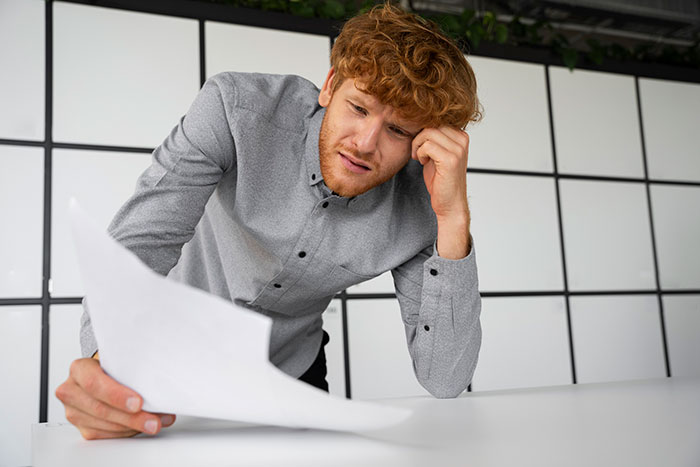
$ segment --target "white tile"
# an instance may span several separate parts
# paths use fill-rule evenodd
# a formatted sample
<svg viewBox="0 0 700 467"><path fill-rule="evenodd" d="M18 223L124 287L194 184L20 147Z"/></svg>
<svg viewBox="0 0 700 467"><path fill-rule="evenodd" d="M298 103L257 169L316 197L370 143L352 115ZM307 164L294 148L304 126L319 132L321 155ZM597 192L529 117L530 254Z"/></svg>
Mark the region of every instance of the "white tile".
<svg viewBox="0 0 700 467"><path fill-rule="evenodd" d="M563 290L563 269L561 257L561 246L554 179L550 177L541 177L480 174L468 172L467 188L471 215L471 230L476 249L481 291L551 290Z"/></svg>
<svg viewBox="0 0 700 467"><path fill-rule="evenodd" d="M583 70L569 71L568 67L554 67L550 68L552 108L558 171L562 173L632 177L644 177L640 127L634 77L617 74Z"/></svg>
<svg viewBox="0 0 700 467"><path fill-rule="evenodd" d="M250 72L300 75L321 87L330 67L330 42L328 36L277 30L258 27L212 22L206 22L205 28L206 60L206 73L208 77L224 71Z"/></svg>
<svg viewBox="0 0 700 467"><path fill-rule="evenodd" d="M571 384L572 383L565 302L562 296L547 297L487 298L482 299L482 344L477 365L472 383L472 391L478 391Z"/></svg>
<svg viewBox="0 0 700 467"><path fill-rule="evenodd" d="M660 284L662 289L669 289L700 288L700 249L697 244L700 237L700 187L663 185L651 184L650 187L654 229L660 277Z"/></svg>
<svg viewBox="0 0 700 467"><path fill-rule="evenodd" d="M41 308L37 306L0 306L0 372L3 381L2 396L0 400L0 466L25 466L31 464L31 424L39 422L40 372L41 364Z"/></svg>
<svg viewBox="0 0 700 467"><path fill-rule="evenodd" d="M0 5L0 69L0 133L0 138L11 139L44 140L45 102L45 14L46 2L39 0L1 0Z"/></svg>
<svg viewBox="0 0 700 467"><path fill-rule="evenodd" d="M55 141L123 146L155 147L162 142L191 104L199 88L199 59L198 22L195 20L124 11L116 9L54 2L54 89L53 137Z"/></svg>
<svg viewBox="0 0 700 467"><path fill-rule="evenodd" d="M617 381L661 377L665 376L665 368L658 302L656 295L632 295L630 296L576 296L570 298L573 341L577 378L577 382L582 383Z"/></svg>
<svg viewBox="0 0 700 467"><path fill-rule="evenodd" d="M639 81L642 117L649 175L650 179L662 179L700 181L700 146L697 141L698 128L700 128L700 83L684 83L640 77Z"/></svg>
<svg viewBox="0 0 700 467"><path fill-rule="evenodd" d="M395 288L393 278L391 271L387 271L379 276L346 289L348 293L364 294L367 293L395 293Z"/></svg>
<svg viewBox="0 0 700 467"><path fill-rule="evenodd" d="M466 131L470 135L469 158L469 166L479 168L549 172L553 170L549 116L544 66L540 65L469 55L467 59L475 73L477 81L477 94L484 108L484 117L480 123L467 125Z"/></svg>
<svg viewBox="0 0 700 467"><path fill-rule="evenodd" d="M700 295L663 295L664 318L671 372L671 376L700 376Z"/></svg>
<svg viewBox="0 0 700 467"><path fill-rule="evenodd" d="M662 295L664 307L664 322L666 329L666 344L668 348L668 356L671 367L671 376L700 376L700 328L700 295Z"/></svg>
<svg viewBox="0 0 700 467"><path fill-rule="evenodd" d="M0 231L0 297L40 297L42 293L43 245L43 237L44 149L40 148L0 145L0 220L3 227Z"/></svg>
<svg viewBox="0 0 700 467"><path fill-rule="evenodd" d="M95 220L98 224L106 229L116 212L134 191L138 177L150 163L152 155L141 153L126 153L72 150L54 150L53 156L52 259L53 296L80 296L84 293L74 253L67 212L68 204L71 197L75 197L81 205Z"/></svg>
<svg viewBox="0 0 700 467"><path fill-rule="evenodd" d="M397 299L357 299L348 301L348 315L349 357L352 399L369 399L387 397L403 397L429 394L418 382L414 373L412 361L409 354L406 340L405 329L400 313L400 308Z"/></svg>
<svg viewBox="0 0 700 467"><path fill-rule="evenodd" d="M80 318L82 311L82 305L53 305L50 309L49 318L50 326L49 349L49 377L48 400L48 423L66 423L64 404L55 396L56 389L68 378L70 366L73 360L82 358L79 339L80 325Z"/></svg>
<svg viewBox="0 0 700 467"><path fill-rule="evenodd" d="M325 351L327 366L327 381L329 385L329 392L334 395L341 397L345 397L345 376L344 345L342 317L342 308L341 301L336 299L332 301L323 313L323 328L329 335L329 342L325 347Z"/></svg>
<svg viewBox="0 0 700 467"><path fill-rule="evenodd" d="M644 183L572 180L560 179L560 188L568 284L570 290L646 290L655 288L654 266L646 189Z"/></svg>

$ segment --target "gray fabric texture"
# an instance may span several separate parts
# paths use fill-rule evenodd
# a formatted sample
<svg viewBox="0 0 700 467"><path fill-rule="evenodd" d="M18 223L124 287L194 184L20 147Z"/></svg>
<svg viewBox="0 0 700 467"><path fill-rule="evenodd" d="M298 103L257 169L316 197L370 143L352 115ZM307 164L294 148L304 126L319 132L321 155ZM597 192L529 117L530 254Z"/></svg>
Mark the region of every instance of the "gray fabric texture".
<svg viewBox="0 0 700 467"><path fill-rule="evenodd" d="M413 159L389 181L351 199L333 194L324 183L320 169L318 140L325 109L318 104L319 88L300 76L234 72L223 72L208 79L187 112L152 155L152 163L138 179L135 192L117 213L107 231L156 272L212 293L272 318L270 361L292 377L300 377L313 362L322 340L322 313L337 292L388 271L392 273L414 370L419 383L436 397L455 397L467 387L474 374L481 342L480 313L481 309L474 241L467 257L457 260L440 258L436 251L437 223L422 176L422 166ZM88 296L83 301L85 310L81 322L81 344L83 356L91 356L99 349L89 319Z"/></svg>

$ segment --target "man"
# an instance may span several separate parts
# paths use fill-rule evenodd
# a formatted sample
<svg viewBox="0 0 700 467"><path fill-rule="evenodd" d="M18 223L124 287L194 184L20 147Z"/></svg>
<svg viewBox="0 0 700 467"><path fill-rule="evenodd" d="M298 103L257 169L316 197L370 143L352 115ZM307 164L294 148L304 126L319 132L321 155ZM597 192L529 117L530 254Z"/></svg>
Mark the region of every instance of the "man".
<svg viewBox="0 0 700 467"><path fill-rule="evenodd" d="M225 72L208 79L187 113L153 154L153 163L139 179L135 193L118 212L108 231L158 273L203 289L273 318L270 347L270 360L285 373L327 390L321 314L337 292L391 269L417 379L435 397L455 397L469 385L476 365L481 341L480 300L466 189L466 176L469 138L461 128L480 117L474 74L460 50L431 23L386 3L348 21L332 48L331 68L320 90L299 76ZM131 436L140 432L153 434L174 422L174 415L143 412L141 396L107 376L99 366L98 344L91 331L87 296L80 335L84 358L73 362L68 379L55 391L66 407L66 416L87 439Z"/></svg>

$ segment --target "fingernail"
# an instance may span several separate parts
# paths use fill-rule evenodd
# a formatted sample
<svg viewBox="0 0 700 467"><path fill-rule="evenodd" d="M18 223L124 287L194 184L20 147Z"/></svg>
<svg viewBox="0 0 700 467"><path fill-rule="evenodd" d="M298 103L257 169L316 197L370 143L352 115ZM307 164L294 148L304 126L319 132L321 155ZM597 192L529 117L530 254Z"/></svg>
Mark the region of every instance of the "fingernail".
<svg viewBox="0 0 700 467"><path fill-rule="evenodd" d="M170 415L164 415L160 417L161 423L164 426L171 425L169 424L173 423L173 417Z"/></svg>
<svg viewBox="0 0 700 467"><path fill-rule="evenodd" d="M158 424L156 420L149 420L145 422L144 427L145 432L152 434L155 434L157 430L158 426Z"/></svg>
<svg viewBox="0 0 700 467"><path fill-rule="evenodd" d="M139 401L137 397L131 397L129 398L128 398L126 403L127 409L128 410L132 412L134 412L138 411L139 407Z"/></svg>

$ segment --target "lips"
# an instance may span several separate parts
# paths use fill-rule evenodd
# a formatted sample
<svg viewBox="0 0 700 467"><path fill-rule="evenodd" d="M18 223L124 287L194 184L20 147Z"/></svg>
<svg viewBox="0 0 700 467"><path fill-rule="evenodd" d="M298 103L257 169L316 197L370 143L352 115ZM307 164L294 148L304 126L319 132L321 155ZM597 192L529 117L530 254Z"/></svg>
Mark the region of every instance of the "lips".
<svg viewBox="0 0 700 467"><path fill-rule="evenodd" d="M338 153L344 166L349 170L355 173L365 173L371 170L371 169L358 160L342 153Z"/></svg>

